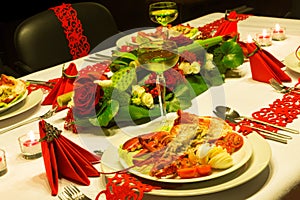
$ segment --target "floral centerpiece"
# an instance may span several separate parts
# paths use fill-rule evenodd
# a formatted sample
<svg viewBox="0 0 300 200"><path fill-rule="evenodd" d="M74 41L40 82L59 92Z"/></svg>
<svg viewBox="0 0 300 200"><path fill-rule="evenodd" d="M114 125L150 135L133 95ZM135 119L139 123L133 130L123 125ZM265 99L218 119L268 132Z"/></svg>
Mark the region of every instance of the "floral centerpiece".
<svg viewBox="0 0 300 200"><path fill-rule="evenodd" d="M160 110L158 104L158 93L155 81L156 74L142 69L139 65L135 48L125 47L112 52L112 62L105 61L85 68L79 72L79 76L74 83L74 95L66 121L65 126L66 129L71 129L76 133L78 127L93 126L109 127L115 125L121 126L131 124L138 124L147 122L152 119L160 116ZM237 42L237 36L220 36L204 39L192 39L180 33L178 36L168 38L177 42L180 57L179 61L174 67L164 72L166 80L166 102L167 112L175 112L180 109L183 110L190 107L192 99L205 91L210 87L220 85L225 81L225 75L227 71L236 68L242 64L244 60L244 56L241 48Z"/></svg>

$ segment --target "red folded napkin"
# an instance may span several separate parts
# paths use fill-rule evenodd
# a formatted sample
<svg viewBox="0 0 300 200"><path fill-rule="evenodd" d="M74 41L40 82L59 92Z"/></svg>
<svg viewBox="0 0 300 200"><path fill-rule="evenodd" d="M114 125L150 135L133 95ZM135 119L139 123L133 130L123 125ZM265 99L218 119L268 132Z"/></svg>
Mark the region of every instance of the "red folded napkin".
<svg viewBox="0 0 300 200"><path fill-rule="evenodd" d="M220 36L234 34L235 36L238 32L237 27L238 20L238 16L236 12L237 11L231 11L227 16L227 13L225 14L225 18L224 22L220 25L214 35L215 36Z"/></svg>
<svg viewBox="0 0 300 200"><path fill-rule="evenodd" d="M73 182L84 185L89 185L90 181L88 177L97 177L101 175L96 168L92 164L100 162L100 157L91 153L68 139L62 135L61 136L61 131L51 125L42 119L39 123L39 129L41 141L43 157L48 181L51 189L51 193L54 197L58 192L58 178L64 178Z"/></svg>
<svg viewBox="0 0 300 200"><path fill-rule="evenodd" d="M61 78L58 79L54 87L46 97L42 103L42 105L52 105L54 109L54 107L59 107L58 110L64 109L58 106L57 97L59 96L67 93L72 91L73 89L73 83L78 73L78 71L75 64L73 62L71 63L70 63L67 69L63 70L63 74L62 74Z"/></svg>
<svg viewBox="0 0 300 200"><path fill-rule="evenodd" d="M292 80L291 79L281 68L285 66L285 65L272 55L272 54L265 50L261 48L255 43L254 42L250 43L246 43L240 42L241 47L244 49L244 52L249 59L250 60L250 64L252 76L253 79L259 81L269 83L269 80L272 78L276 79L279 82L289 82Z"/></svg>

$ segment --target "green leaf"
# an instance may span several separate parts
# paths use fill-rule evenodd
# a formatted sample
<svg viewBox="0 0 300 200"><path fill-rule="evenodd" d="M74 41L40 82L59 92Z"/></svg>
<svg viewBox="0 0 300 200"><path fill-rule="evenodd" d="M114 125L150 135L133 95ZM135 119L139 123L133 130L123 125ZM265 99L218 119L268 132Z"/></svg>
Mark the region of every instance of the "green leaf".
<svg viewBox="0 0 300 200"><path fill-rule="evenodd" d="M216 65L219 69L220 73L223 74L228 70L226 69L232 69L236 68L242 64L243 64L244 60L244 55L242 49L239 44L231 40L227 41L222 43L224 44L214 50L214 61Z"/></svg>
<svg viewBox="0 0 300 200"><path fill-rule="evenodd" d="M97 116L97 118L92 118L89 120L92 125L97 126L103 126L103 127L107 126L117 113L118 113L119 109L119 102L114 100L111 100L107 105L107 106L103 111L102 113Z"/></svg>
<svg viewBox="0 0 300 200"><path fill-rule="evenodd" d="M208 89L208 86L206 82L205 81L202 76L198 75L192 75L194 76L189 76L186 78L193 89L196 95L198 95L204 92Z"/></svg>
<svg viewBox="0 0 300 200"><path fill-rule="evenodd" d="M155 118L159 116L160 116L160 110L158 106L156 104L153 109L149 110L149 109L144 107L133 105L128 105L130 106L126 106L120 107L120 109L118 113L115 117L115 121L118 122L132 122L141 121L145 122L150 121L151 118Z"/></svg>

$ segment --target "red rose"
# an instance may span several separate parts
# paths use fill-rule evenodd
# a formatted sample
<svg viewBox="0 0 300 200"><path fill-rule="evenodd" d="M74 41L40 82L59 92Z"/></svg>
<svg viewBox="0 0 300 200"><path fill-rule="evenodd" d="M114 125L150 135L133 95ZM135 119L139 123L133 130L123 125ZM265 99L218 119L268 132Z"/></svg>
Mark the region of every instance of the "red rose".
<svg viewBox="0 0 300 200"><path fill-rule="evenodd" d="M74 83L74 104L73 111L74 115L78 117L83 116L88 116L95 115L96 113L96 108L99 103L99 102L103 95L103 91L101 87L93 81L103 79L103 77L100 73L94 72L96 73L92 73L84 74L77 78Z"/></svg>

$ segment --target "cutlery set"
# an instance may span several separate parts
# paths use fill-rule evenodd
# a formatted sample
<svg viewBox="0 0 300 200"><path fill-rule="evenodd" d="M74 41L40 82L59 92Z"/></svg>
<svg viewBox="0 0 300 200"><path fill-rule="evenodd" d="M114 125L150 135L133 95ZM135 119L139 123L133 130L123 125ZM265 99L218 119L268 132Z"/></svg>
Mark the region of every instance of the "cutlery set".
<svg viewBox="0 0 300 200"><path fill-rule="evenodd" d="M215 115L225 120L227 120L232 123L236 124L240 121L246 119L251 121L254 122L262 124L276 128L279 130L288 132L294 134L300 134L299 130L292 129L287 127L280 126L270 123L245 116L241 116L238 112L231 108L224 106L216 106L215 110L213 111ZM254 130L260 131L260 134L264 136L265 138L286 144L289 139L292 139L292 137L288 135L280 133L274 132L257 127L246 125L242 125L245 127L250 128ZM293 92L295 93L300 94L300 88L295 87L291 87L284 85L273 78L269 80L270 85L277 91L277 92L285 94L286 93Z"/></svg>
<svg viewBox="0 0 300 200"><path fill-rule="evenodd" d="M215 115L221 118L229 121L232 123L236 124L241 120L245 119L258 123L273 127L278 129L284 131L295 134L299 134L300 132L297 130L273 124L263 121L248 117L239 115L239 113L233 109L225 106L217 106L215 111L213 111ZM292 137L288 135L280 133L278 133L270 131L257 127L245 125L242 126L253 129L254 130L260 131L261 135L262 135L268 139L272 140L286 144L289 139L292 139Z"/></svg>
<svg viewBox="0 0 300 200"><path fill-rule="evenodd" d="M56 111L57 107L53 107L55 108L52 108L45 113L39 116L29 119L23 121L15 124L0 131L0 134L2 134L9 131L22 126L29 123L43 119L47 119L51 117Z"/></svg>

